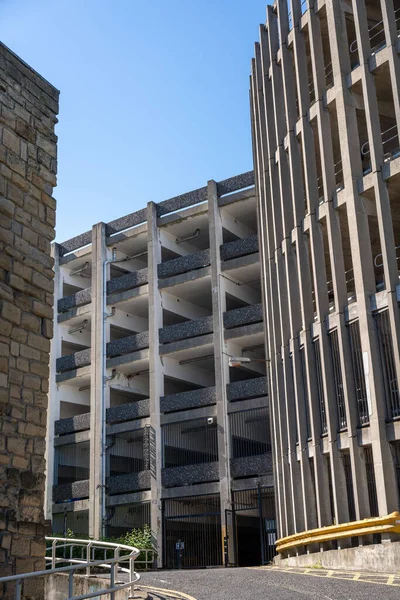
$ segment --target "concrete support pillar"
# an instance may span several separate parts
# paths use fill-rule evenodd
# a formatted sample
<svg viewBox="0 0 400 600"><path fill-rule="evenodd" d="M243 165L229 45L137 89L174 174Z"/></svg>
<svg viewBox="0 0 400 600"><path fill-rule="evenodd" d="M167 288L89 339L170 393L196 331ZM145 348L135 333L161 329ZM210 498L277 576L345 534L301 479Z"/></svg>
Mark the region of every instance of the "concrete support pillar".
<svg viewBox="0 0 400 600"><path fill-rule="evenodd" d="M223 540L225 536L225 509L230 509L231 503L230 464L230 439L227 409L228 402L226 388L229 378L228 354L224 337L223 315L226 310L226 297L224 279L221 275L221 268L220 247L223 243L221 214L218 205L218 199L216 182L212 180L208 182L208 207L211 268L211 286L213 317L215 375L217 414L220 488L222 535L222 552L223 550Z"/></svg>
<svg viewBox="0 0 400 600"><path fill-rule="evenodd" d="M261 269L269 283L271 278L269 257L274 249L271 239L271 234L268 224L268 212L267 203L262 202L262 198L269 197L268 172L268 157L266 141L265 101L262 84L260 46L256 44L256 60L252 59L252 75L250 79L250 96L252 127L253 153L254 159L259 245ZM263 319L266 356L267 360L267 372L271 436L277 530L279 538L283 536L282 531L288 530L282 526L287 512L283 510L284 502L284 496L282 488L281 443L277 424L279 420L276 406L274 400L276 398L275 381L276 362L272 338L268 333L273 330L273 317L267 288L264 284L262 288Z"/></svg>
<svg viewBox="0 0 400 600"><path fill-rule="evenodd" d="M47 412L47 425L46 448L45 458L46 464L45 477L46 481L44 506L45 520L52 520L52 490L54 482L54 424L60 417L60 403L59 396L57 392L56 373L56 358L62 355L61 342L61 331L59 327L55 326L53 339L51 340L50 363L50 375L48 399ZM51 250L54 261L54 323L57 324L58 310L58 299L63 296L63 285L61 273L59 267L59 248L58 244L54 243Z"/></svg>
<svg viewBox="0 0 400 600"><path fill-rule="evenodd" d="M375 367L380 361L376 329L370 309L370 295L375 292L375 279L373 265L372 249L367 215L358 192L357 182L362 173L356 112L352 104L351 94L345 85L345 76L350 70L344 10L342 5L330 2L327 6L328 25L331 32L330 41L336 96L336 104L345 189L355 286L357 297L361 343L366 385L370 400L370 432L374 459L375 475L379 509L379 515L385 515L397 508L396 480L389 445L386 436L385 412L382 400L385 395L381 370ZM369 88L371 80L364 70L363 84L370 108L374 107L374 97ZM369 122L369 132L376 139L376 130ZM359 21L359 36L362 42L362 22ZM375 162L379 155L377 146L375 146Z"/></svg>
<svg viewBox="0 0 400 600"><path fill-rule="evenodd" d="M157 551L157 565L160 569L163 565L162 523L161 480L161 439L160 416L160 397L164 395L164 368L159 349L159 329L163 327L162 304L162 299L158 284L157 266L161 261L161 243L159 237L159 231L157 227L157 208L155 203L149 202L147 206L148 248L148 274L149 296L149 367L150 409L150 459L151 481L151 528Z"/></svg>
<svg viewBox="0 0 400 600"><path fill-rule="evenodd" d="M92 319L91 342L91 373L90 406L90 469L89 492L89 536L97 539L105 534L105 472L106 450L105 427L106 395L109 388L106 386L105 355L106 344L105 319L105 292L106 280L108 276L107 269L106 227L104 223L100 223L92 227Z"/></svg>

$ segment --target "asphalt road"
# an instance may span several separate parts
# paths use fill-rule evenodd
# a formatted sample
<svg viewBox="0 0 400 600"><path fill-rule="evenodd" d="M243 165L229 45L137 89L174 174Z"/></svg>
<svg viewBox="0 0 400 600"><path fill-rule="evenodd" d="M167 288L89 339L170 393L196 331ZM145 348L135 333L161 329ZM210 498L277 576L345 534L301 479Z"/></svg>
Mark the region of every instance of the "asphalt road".
<svg viewBox="0 0 400 600"><path fill-rule="evenodd" d="M189 600L339 600L362 600L366 599L381 600L400 600L400 576L379 575L310 569L308 574L303 569L293 570L279 570L272 568L249 569L245 568L227 569L215 569L171 571L161 571L142 574L140 583L144 590L145 586L171 591L167 593L161 592L156 596ZM180 595L174 592L180 592L187 595Z"/></svg>

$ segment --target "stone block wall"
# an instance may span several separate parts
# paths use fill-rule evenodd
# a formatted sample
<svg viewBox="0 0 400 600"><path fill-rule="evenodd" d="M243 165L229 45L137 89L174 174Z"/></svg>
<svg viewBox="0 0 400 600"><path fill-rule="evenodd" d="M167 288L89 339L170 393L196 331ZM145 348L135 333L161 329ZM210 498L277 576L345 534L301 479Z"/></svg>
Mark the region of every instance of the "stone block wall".
<svg viewBox="0 0 400 600"><path fill-rule="evenodd" d="M58 108L58 91L4 46L0 44L0 509L0 576L43 569L45 552L43 503L44 499L45 444L50 342L53 330L53 260L50 255L50 246L54 236L56 202L52 196L56 182L57 160L57 138L54 133ZM43 582L33 581L25 585L24 598L43 598ZM1 598L13 597L13 586L9 584L0 593Z"/></svg>

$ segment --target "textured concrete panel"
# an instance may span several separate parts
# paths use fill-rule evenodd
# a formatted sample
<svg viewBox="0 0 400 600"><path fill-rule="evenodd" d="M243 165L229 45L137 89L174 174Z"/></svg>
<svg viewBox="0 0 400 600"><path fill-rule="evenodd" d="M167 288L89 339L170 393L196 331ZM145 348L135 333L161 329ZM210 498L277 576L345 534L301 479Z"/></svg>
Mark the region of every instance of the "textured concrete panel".
<svg viewBox="0 0 400 600"><path fill-rule="evenodd" d="M160 217L166 214L203 202L207 200L207 186L203 187L161 202L157 204L157 216ZM109 222L106 226L106 235L108 236L145 222L147 217L147 210L143 209ZM219 197L239 190L254 185L254 172L250 171L240 175L232 177L217 183L217 189ZM70 239L60 244L60 252L62 256L79 248L91 243L91 238L92 232L89 231Z"/></svg>
<svg viewBox="0 0 400 600"><path fill-rule="evenodd" d="M148 283L148 268L143 269L139 270L120 277L115 278L107 282L107 293L110 294L114 292L121 292L130 289L134 288L139 287Z"/></svg>
<svg viewBox="0 0 400 600"><path fill-rule="evenodd" d="M179 340L211 333L213 330L213 318L210 316L176 324L165 327L159 330L159 340L161 344L172 342Z"/></svg>
<svg viewBox="0 0 400 600"><path fill-rule="evenodd" d="M140 224L146 222L147 218L147 210L146 208L129 214L121 218L119 218L110 222L106 225L106 235L111 237L111 235Z"/></svg>
<svg viewBox="0 0 400 600"><path fill-rule="evenodd" d="M137 334L116 340L107 344L107 356L112 357L120 355L124 355L130 353L150 347L149 346L149 332L142 332Z"/></svg>
<svg viewBox="0 0 400 600"><path fill-rule="evenodd" d="M60 244L59 249L60 247L60 255L63 256L68 253L72 251L85 246L91 243L92 237L92 232L91 230L84 233L74 237Z"/></svg>
<svg viewBox="0 0 400 600"><path fill-rule="evenodd" d="M210 266L202 268L192 271L164 279L165 280L159 280L159 289L165 289L177 285L181 283L185 283L191 281L202 279L210 276Z"/></svg>
<svg viewBox="0 0 400 600"><path fill-rule="evenodd" d="M224 327L228 329L242 325L247 324L261 322L263 319L262 304L256 304L237 309L232 310L224 313L223 317Z"/></svg>
<svg viewBox="0 0 400 600"><path fill-rule="evenodd" d="M254 171L250 171L245 173L232 177L217 183L217 190L218 196L220 196L234 192L242 189L248 187L253 186L255 181L254 176Z"/></svg>
<svg viewBox="0 0 400 600"><path fill-rule="evenodd" d="M210 250L206 250L167 261L158 265L158 276L161 280L166 278L210 265Z"/></svg>
<svg viewBox="0 0 400 600"><path fill-rule="evenodd" d="M260 261L259 252L254 253L243 256L238 257L225 261L221 262L221 268L223 272L230 271L234 269L244 268L250 266L257 264Z"/></svg>
<svg viewBox="0 0 400 600"><path fill-rule="evenodd" d="M190 391L167 395L160 398L160 411L165 413L180 410L182 410L215 404L216 400L216 387L209 387Z"/></svg>
<svg viewBox="0 0 400 600"><path fill-rule="evenodd" d="M233 241L222 245L220 248L221 258L223 261L242 256L258 252L258 237L259 236L255 235L250 237Z"/></svg>
<svg viewBox="0 0 400 600"><path fill-rule="evenodd" d="M165 355L186 350L190 350L196 348L209 345L213 345L213 334L206 334L193 338L185 339L174 342L160 346L160 355L164 356ZM212 350L211 347L208 351L209 355Z"/></svg>
<svg viewBox="0 0 400 600"><path fill-rule="evenodd" d="M165 488L188 485L204 482L219 481L219 464L217 460L216 462L203 463L191 465L167 468L162 469L162 484Z"/></svg>
<svg viewBox="0 0 400 600"><path fill-rule="evenodd" d="M230 460L231 472L231 477L244 477L252 475L260 475L272 472L272 452L268 452L264 454L232 459Z"/></svg>
<svg viewBox="0 0 400 600"><path fill-rule="evenodd" d="M69 371L70 370L75 369L89 365L91 362L91 352L90 348L84 350L76 352L73 354L67 356L61 357L56 360L56 368L57 372Z"/></svg>
<svg viewBox="0 0 400 600"><path fill-rule="evenodd" d="M148 347L147 349L141 350L124 355L108 359L106 363L107 368L113 368L132 362L140 361L144 361L148 364L147 362L149 357L149 352Z"/></svg>
<svg viewBox="0 0 400 600"><path fill-rule="evenodd" d="M227 396L229 401L233 401L242 399L267 395L267 377L257 377L259 378L250 379L231 383L227 385Z"/></svg>
<svg viewBox="0 0 400 600"><path fill-rule="evenodd" d="M144 418L150 416L150 403L149 399L145 399L109 408L106 411L106 420L109 424L132 420L140 418Z"/></svg>
<svg viewBox="0 0 400 600"><path fill-rule="evenodd" d="M87 413L79 415L73 417L61 419L55 422L55 426L54 431L55 435L63 435L76 432L90 429L90 413Z"/></svg>
<svg viewBox="0 0 400 600"><path fill-rule="evenodd" d="M116 494L136 491L150 489L151 485L151 479L150 470L146 470L138 473L132 473L108 478L106 485L108 494Z"/></svg>
<svg viewBox="0 0 400 600"><path fill-rule="evenodd" d="M262 322L257 322L259 323L254 323L233 328L224 332L224 336L226 341L250 336L259 335L264 333L264 328Z"/></svg>
<svg viewBox="0 0 400 600"><path fill-rule="evenodd" d="M72 295L59 299L57 304L58 312L65 312L73 308L87 304L91 302L91 288L87 288L82 290L81 290Z"/></svg>
<svg viewBox="0 0 400 600"><path fill-rule="evenodd" d="M57 485L53 486L53 502L61 502L71 500L77 500L89 497L89 480L83 480L69 484Z"/></svg>
<svg viewBox="0 0 400 600"><path fill-rule="evenodd" d="M157 206L157 217L160 217L164 215L207 200L207 188L206 186L161 202Z"/></svg>

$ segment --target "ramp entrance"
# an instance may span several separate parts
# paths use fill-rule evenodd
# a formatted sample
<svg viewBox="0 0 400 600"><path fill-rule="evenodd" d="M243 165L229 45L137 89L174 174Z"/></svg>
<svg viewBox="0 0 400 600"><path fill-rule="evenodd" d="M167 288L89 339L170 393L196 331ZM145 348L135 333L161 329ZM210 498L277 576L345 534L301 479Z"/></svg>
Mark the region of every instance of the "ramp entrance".
<svg viewBox="0 0 400 600"><path fill-rule="evenodd" d="M225 545L226 551L225 562L226 566L253 566L269 564L275 555L276 528L275 517L274 492L273 487L259 487L254 489L237 491L233 492L232 511L226 511L226 531L227 537Z"/></svg>

